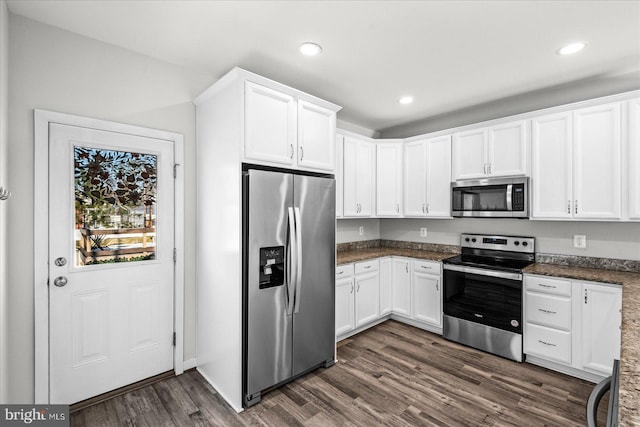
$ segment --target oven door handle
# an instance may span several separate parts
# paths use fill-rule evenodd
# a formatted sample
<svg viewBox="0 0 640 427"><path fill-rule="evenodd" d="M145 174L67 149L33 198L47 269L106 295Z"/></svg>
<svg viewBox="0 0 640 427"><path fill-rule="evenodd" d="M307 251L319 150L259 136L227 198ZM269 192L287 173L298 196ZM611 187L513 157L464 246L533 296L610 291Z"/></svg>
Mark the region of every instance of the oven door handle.
<svg viewBox="0 0 640 427"><path fill-rule="evenodd" d="M478 268L447 264L443 265L444 270L456 271L460 272L480 275L514 280L522 280L522 273L514 273L491 270Z"/></svg>

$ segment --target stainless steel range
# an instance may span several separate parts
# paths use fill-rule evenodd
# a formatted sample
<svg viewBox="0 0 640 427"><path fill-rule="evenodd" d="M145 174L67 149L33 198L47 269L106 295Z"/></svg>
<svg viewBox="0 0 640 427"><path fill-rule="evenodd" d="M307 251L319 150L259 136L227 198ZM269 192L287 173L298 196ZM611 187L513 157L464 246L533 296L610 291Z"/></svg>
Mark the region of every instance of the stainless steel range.
<svg viewBox="0 0 640 427"><path fill-rule="evenodd" d="M444 260L443 335L447 339L520 362L523 360L522 329L522 269L535 261L535 238L529 237L470 234L461 234L462 254L457 256Z"/></svg>

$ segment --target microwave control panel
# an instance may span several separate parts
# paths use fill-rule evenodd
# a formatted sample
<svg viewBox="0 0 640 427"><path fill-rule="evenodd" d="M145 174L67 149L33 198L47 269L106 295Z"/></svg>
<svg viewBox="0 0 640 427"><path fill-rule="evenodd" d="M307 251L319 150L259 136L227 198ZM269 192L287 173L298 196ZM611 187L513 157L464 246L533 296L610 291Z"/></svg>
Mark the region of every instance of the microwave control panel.
<svg viewBox="0 0 640 427"><path fill-rule="evenodd" d="M524 184L514 184L512 188L512 211L525 211L525 193Z"/></svg>

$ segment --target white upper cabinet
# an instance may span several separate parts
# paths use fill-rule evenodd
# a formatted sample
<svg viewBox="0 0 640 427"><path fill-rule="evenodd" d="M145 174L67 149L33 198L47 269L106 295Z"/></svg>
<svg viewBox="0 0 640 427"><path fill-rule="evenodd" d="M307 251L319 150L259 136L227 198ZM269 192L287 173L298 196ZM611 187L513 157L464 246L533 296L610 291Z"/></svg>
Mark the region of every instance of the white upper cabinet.
<svg viewBox="0 0 640 427"><path fill-rule="evenodd" d="M343 159L343 150L344 136L338 134L336 137L336 146L335 151L336 155L335 168L336 192L336 217L340 218L344 216L343 201L343 184L344 180L343 175L344 164Z"/></svg>
<svg viewBox="0 0 640 427"><path fill-rule="evenodd" d="M376 142L376 216L381 217L398 217L402 216L402 179L403 157L403 144L400 142L390 142L386 143Z"/></svg>
<svg viewBox="0 0 640 427"><path fill-rule="evenodd" d="M620 102L599 106L580 109L574 112L574 148L573 152L574 164L574 217L579 218L604 218L619 219L621 215L621 115Z"/></svg>
<svg viewBox="0 0 640 427"><path fill-rule="evenodd" d="M565 112L532 119L532 174L531 183L532 205L532 218L572 218L572 176L572 127L571 112Z"/></svg>
<svg viewBox="0 0 640 427"><path fill-rule="evenodd" d="M528 145L528 134L527 121L519 121L493 126L488 128L487 171L490 176L509 176L526 175L528 170L527 164L528 158L527 153Z"/></svg>
<svg viewBox="0 0 640 427"><path fill-rule="evenodd" d="M335 146L336 112L332 110L297 97L291 94L258 84L251 81L245 81L245 145L244 158L249 161L271 164L277 166L327 172L333 172L335 160Z"/></svg>
<svg viewBox="0 0 640 427"><path fill-rule="evenodd" d="M620 103L611 103L532 119L532 161L533 165L532 182L532 218L545 219L621 219L621 116Z"/></svg>
<svg viewBox="0 0 640 427"><path fill-rule="evenodd" d="M458 133L454 134L453 145L453 174L455 180L461 180L494 177L527 175L528 169L527 165L528 133L527 121L522 120Z"/></svg>
<svg viewBox="0 0 640 427"><path fill-rule="evenodd" d="M343 207L345 217L363 217L373 216L375 175L375 144L367 141L347 136L345 136L343 146L343 162L344 166L343 173L343 196L344 200Z"/></svg>
<svg viewBox="0 0 640 427"><path fill-rule="evenodd" d="M628 102L629 132L628 146L629 152L628 161L629 191L628 218L635 220L640 220L640 99L636 99Z"/></svg>
<svg viewBox="0 0 640 427"><path fill-rule="evenodd" d="M295 157L297 142L296 133L297 129L296 108L296 101L294 97L266 87L247 81L245 85L245 158L252 160L265 161L285 166L293 166L296 161Z"/></svg>
<svg viewBox="0 0 640 427"><path fill-rule="evenodd" d="M486 128L457 133L453 137L453 172L455 180L462 180L482 177L486 177L487 173L487 132Z"/></svg>
<svg viewBox="0 0 640 427"><path fill-rule="evenodd" d="M335 154L334 150L335 146L336 116L335 112L303 100L298 100L298 143L297 147L298 151L298 165L305 168L330 171L334 171Z"/></svg>
<svg viewBox="0 0 640 427"><path fill-rule="evenodd" d="M451 137L447 135L434 138L406 143L404 147L404 216L427 217L450 217L451 146Z"/></svg>

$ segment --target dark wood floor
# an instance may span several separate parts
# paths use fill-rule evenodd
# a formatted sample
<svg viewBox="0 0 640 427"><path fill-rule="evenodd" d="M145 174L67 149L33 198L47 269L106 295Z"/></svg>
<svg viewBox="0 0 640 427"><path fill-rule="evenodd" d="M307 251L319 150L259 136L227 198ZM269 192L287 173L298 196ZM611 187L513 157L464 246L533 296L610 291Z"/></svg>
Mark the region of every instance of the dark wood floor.
<svg viewBox="0 0 640 427"><path fill-rule="evenodd" d="M193 425L240 426L373 426L382 425L405 426L431 425L470 426L585 426L585 405L593 384L528 364L520 364L449 342L439 336L393 321L388 321L341 343L338 349L338 363L331 368L318 370L263 396L262 402L240 414L235 413L196 371L190 371L178 377L173 377L71 414L71 426L115 426L119 425L154 426L188 426Z"/></svg>

